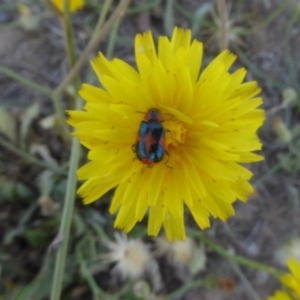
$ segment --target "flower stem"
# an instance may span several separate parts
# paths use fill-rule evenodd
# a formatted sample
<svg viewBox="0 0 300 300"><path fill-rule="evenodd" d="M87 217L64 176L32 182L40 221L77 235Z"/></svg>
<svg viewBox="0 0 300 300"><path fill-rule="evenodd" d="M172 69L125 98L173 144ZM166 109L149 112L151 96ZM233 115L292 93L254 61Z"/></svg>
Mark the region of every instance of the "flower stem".
<svg viewBox="0 0 300 300"><path fill-rule="evenodd" d="M234 254L229 253L227 250L212 241L204 235L193 229L189 229L189 233L199 239L207 246L215 252L227 259L234 261L241 265L266 272L270 274L276 278L279 279L284 272L280 270L279 270L274 267L260 263L244 257Z"/></svg>
<svg viewBox="0 0 300 300"><path fill-rule="evenodd" d="M61 130L59 134L60 134L63 140L69 144L70 140L70 130L68 126L67 126L65 114L63 107L61 103L61 100L59 96L53 93L52 95L52 99L55 111L58 128L62 129Z"/></svg>
<svg viewBox="0 0 300 300"><path fill-rule="evenodd" d="M60 227L58 235L62 238L62 241L56 257L52 287L51 300L60 300L63 284L64 274L70 234L71 225L73 217L74 208L76 192L76 181L77 183L76 171L78 168L81 150L79 142L77 138L73 138L72 141L70 163L67 185L61 221ZM74 65L76 61L74 37L73 30L70 18L69 7L69 0L64 0L63 28L64 28L66 46L67 54L69 59L70 67ZM74 87L77 93L80 85L80 80L77 73L74 82ZM82 102L79 97L75 97L75 108L79 110L82 106ZM55 93L53 97L59 97Z"/></svg>
<svg viewBox="0 0 300 300"><path fill-rule="evenodd" d="M61 295L64 273L66 263L66 259L71 225L74 209L75 197L76 183L77 179L76 176L76 172L78 165L80 154L80 146L79 142L77 138L73 138L72 143L72 149L70 161L70 166L68 176L67 188L66 191L64 204L59 232L59 234L62 238L62 241L56 257L55 268L52 286L51 300L60 300L60 295Z"/></svg>
<svg viewBox="0 0 300 300"><path fill-rule="evenodd" d="M229 263L234 272L237 274L240 279L241 282L244 287L245 291L247 291L247 292L251 298L252 299L256 300L260 300L260 298L259 296L247 278L244 274L239 265L235 262L231 260L230 259Z"/></svg>
<svg viewBox="0 0 300 300"><path fill-rule="evenodd" d="M69 9L68 4L69 0L64 0L64 9L62 17L60 19L62 26L64 34L64 37L66 49L66 53L69 61L69 65L70 69L76 64L76 57L75 48L76 48L74 36L73 27L71 21ZM76 94L80 87L80 80L79 76L77 72L73 78L71 78L75 80L73 82ZM75 103L76 101L76 97L72 98L74 100L72 104L71 103L71 108L74 109L76 105ZM55 93L54 91L54 95L58 95ZM78 108L75 109L79 109L79 106Z"/></svg>
<svg viewBox="0 0 300 300"><path fill-rule="evenodd" d="M109 12L112 2L112 0L105 0L105 4L104 2L101 12L101 13L98 20L90 41L88 42L91 43L91 41L99 32L103 25L106 18L108 12Z"/></svg>

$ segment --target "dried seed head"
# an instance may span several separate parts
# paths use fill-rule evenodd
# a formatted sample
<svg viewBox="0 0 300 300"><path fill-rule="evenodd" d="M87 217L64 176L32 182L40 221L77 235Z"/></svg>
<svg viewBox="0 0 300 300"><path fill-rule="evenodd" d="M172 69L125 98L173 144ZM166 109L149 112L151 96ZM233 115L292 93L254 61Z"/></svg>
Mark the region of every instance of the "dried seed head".
<svg viewBox="0 0 300 300"><path fill-rule="evenodd" d="M187 264L191 259L196 246L194 241L190 238L188 238L184 241L176 241L172 243L170 243L164 236L156 239L156 249L155 253L157 256L161 256L166 255L168 260L170 264L175 264L182 263Z"/></svg>
<svg viewBox="0 0 300 300"><path fill-rule="evenodd" d="M177 276L184 281L185 281L192 275L198 272L204 268L206 260L205 250L203 245L197 246L195 242L190 238L188 238L184 241L178 241L171 243L164 237L160 237L156 239L156 245L155 256L166 256L169 264L173 266L176 270Z"/></svg>
<svg viewBox="0 0 300 300"><path fill-rule="evenodd" d="M53 216L54 216L58 213L60 206L60 204L56 202L54 202L52 198L48 196L43 196L42 194L38 200L41 210L41 214L46 217Z"/></svg>
<svg viewBox="0 0 300 300"><path fill-rule="evenodd" d="M149 277L152 286L154 291L160 290L162 286L162 281L157 262L152 256L147 246L141 240L135 239L128 240L127 236L123 234L116 233L115 236L116 242L109 242L106 244L110 251L109 253L101 255L100 257L108 262L116 263L111 272L113 276L120 277L123 281L129 278L135 280L141 279L146 276Z"/></svg>

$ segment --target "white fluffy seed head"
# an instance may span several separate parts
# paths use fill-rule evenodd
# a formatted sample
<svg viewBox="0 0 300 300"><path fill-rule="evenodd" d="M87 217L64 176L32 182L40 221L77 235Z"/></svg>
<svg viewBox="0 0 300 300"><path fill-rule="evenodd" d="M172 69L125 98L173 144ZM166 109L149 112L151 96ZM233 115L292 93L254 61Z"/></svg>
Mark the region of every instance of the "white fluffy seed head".
<svg viewBox="0 0 300 300"><path fill-rule="evenodd" d="M137 279L141 277L144 273L146 269L148 261L152 259L151 253L148 248L141 240L135 239L128 240L125 234L115 233L115 242L108 242L106 245L110 252L100 256L100 257L108 262L116 263L112 271L114 273L118 273L124 280L128 278Z"/></svg>
<svg viewBox="0 0 300 300"><path fill-rule="evenodd" d="M115 233L115 242L109 242L106 244L110 251L110 252L100 256L100 257L108 262L116 263L111 272L115 276L119 276L122 280L126 280L128 278L135 280L140 279L147 275L149 278L154 291L159 291L162 287L162 281L158 265L155 259L153 258L148 246L138 239L134 239L128 240L125 234Z"/></svg>

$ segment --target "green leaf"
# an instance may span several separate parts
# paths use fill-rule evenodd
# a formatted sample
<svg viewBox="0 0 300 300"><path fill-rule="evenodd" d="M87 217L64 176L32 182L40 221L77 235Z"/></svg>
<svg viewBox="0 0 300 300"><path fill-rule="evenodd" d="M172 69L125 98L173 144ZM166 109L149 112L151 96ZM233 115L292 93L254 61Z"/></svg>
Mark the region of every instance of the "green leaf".
<svg viewBox="0 0 300 300"><path fill-rule="evenodd" d="M24 236L31 245L34 246L47 245L49 242L49 238L42 229L29 229L24 232Z"/></svg>
<svg viewBox="0 0 300 300"><path fill-rule="evenodd" d="M34 119L39 115L40 111L40 107L39 103L34 103L34 104L30 106L25 110L23 112L20 119L21 123L20 129L21 141L22 147L24 150L26 143L26 142L31 124Z"/></svg>
<svg viewBox="0 0 300 300"><path fill-rule="evenodd" d="M0 133L2 133L12 141L15 143L16 143L16 121L9 112L5 109L1 107L0 108Z"/></svg>
<svg viewBox="0 0 300 300"><path fill-rule="evenodd" d="M53 261L54 259L50 256L46 256L46 258L44 262L38 275L27 285L20 289L18 293L11 297L10 300L40 300L44 299L48 296L50 295L53 272L53 266L54 262Z"/></svg>
<svg viewBox="0 0 300 300"><path fill-rule="evenodd" d="M23 198L30 197L31 195L31 191L23 184L19 182L15 182L11 180L4 178L0 178L0 202L3 201L10 201L14 200L18 198Z"/></svg>
<svg viewBox="0 0 300 300"><path fill-rule="evenodd" d="M166 9L165 11L164 26L166 33L170 36L172 33L175 25L174 14L174 0L167 0Z"/></svg>

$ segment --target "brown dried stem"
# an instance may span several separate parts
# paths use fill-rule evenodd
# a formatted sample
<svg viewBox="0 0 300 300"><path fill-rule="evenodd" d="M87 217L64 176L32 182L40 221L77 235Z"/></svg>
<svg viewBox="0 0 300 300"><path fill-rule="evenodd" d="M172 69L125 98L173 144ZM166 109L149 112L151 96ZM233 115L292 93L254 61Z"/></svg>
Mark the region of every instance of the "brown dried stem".
<svg viewBox="0 0 300 300"><path fill-rule="evenodd" d="M228 15L226 3L226 0L217 0L217 4L218 12L220 19L220 28L221 32L220 37L220 50L223 50L227 48L228 46Z"/></svg>

